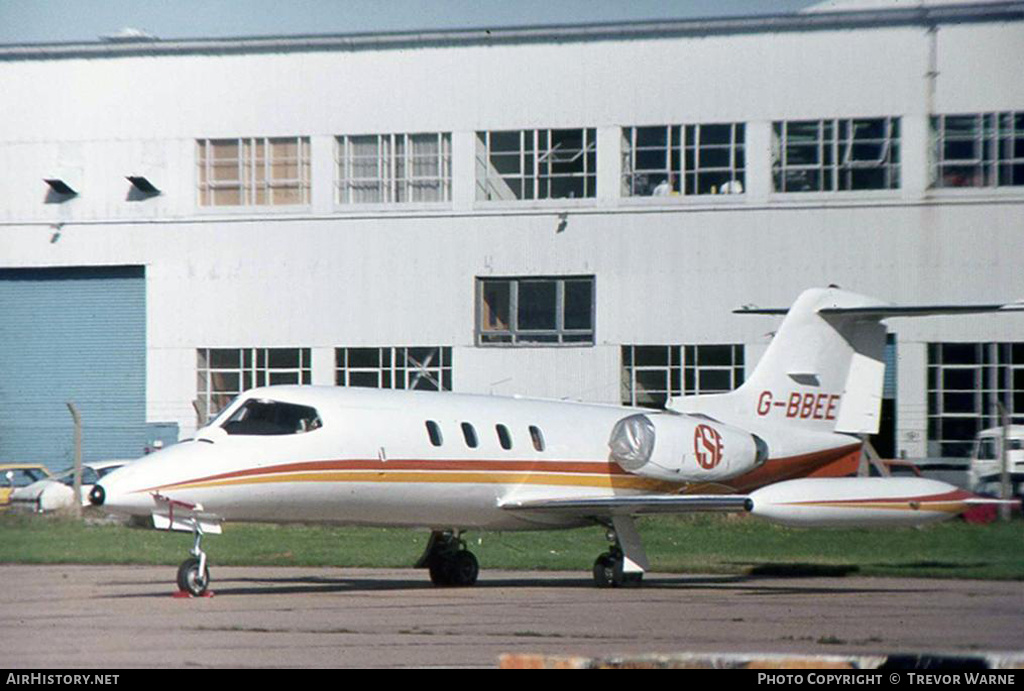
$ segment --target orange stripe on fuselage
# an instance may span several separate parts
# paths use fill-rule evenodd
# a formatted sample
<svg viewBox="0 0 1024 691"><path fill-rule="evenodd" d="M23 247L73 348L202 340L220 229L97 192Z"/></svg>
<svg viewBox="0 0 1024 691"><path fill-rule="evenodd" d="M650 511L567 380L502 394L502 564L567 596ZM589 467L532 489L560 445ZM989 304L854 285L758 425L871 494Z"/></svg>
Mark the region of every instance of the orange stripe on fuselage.
<svg viewBox="0 0 1024 691"><path fill-rule="evenodd" d="M632 489L661 493L707 492L708 486L698 482L672 483L648 479L627 472L615 463L604 461L433 460L419 459L383 460L375 459L349 459L278 464L211 475L140 490L146 492L174 489L189 489L287 482L342 482L522 484ZM804 476L814 471L859 454L860 444L789 458L770 460L763 466L730 481L715 485L711 492L744 492L781 480Z"/></svg>

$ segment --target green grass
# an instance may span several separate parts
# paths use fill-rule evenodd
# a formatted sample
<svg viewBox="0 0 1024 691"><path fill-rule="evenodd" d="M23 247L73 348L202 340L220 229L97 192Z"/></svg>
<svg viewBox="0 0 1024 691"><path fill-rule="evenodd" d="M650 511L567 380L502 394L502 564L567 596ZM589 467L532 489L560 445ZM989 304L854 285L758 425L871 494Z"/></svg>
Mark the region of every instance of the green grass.
<svg viewBox="0 0 1024 691"><path fill-rule="evenodd" d="M863 530L803 530L778 527L748 517L688 516L647 518L638 523L654 572L686 573L806 575L869 575L1024 580L1024 521L978 526L955 521L918 529ZM215 565L345 566L352 567L409 567L419 557L427 538L426 532L400 529L291 525L226 524L223 535L206 537L203 545ZM175 565L183 561L192 543L191 535L41 516L0 515L0 563L160 564ZM607 548L604 529L594 527L572 531L518 533L470 532L464 537L484 568L589 571L595 557Z"/></svg>

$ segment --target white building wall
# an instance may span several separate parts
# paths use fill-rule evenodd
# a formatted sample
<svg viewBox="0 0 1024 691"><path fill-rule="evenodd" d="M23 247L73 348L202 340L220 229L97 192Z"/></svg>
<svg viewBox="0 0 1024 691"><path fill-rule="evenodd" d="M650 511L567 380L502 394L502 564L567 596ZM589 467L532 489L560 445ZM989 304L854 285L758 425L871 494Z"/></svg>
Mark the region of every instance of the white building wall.
<svg viewBox="0 0 1024 691"><path fill-rule="evenodd" d="M1024 296L1021 190L928 190L929 113L1024 111L1024 23L941 25L938 30L904 27L582 41L505 43L334 51L16 60L0 62L0 266L142 264L148 268L149 420L177 420L185 434L195 425L196 347L312 347L315 382L333 383L333 347L364 345L452 345L455 390L619 401L621 344L745 343L749 373L776 321L729 314L739 305L786 306L805 287L832 283L901 303L996 302ZM902 186L894 191L776 195L771 182L772 122L780 119L901 116ZM626 199L619 198L620 126L745 121L748 189L741 197ZM599 165L597 199L541 202L478 202L475 197L476 131L562 127L596 127ZM476 276L577 275L596 276L596 344L577 348L487 348L474 346ZM345 208L335 203L334 136L345 134L452 131L452 205ZM312 202L307 208L198 208L194 151L197 138L309 135L312 149ZM894 322L900 348L899 441L910 455L923 455L925 428L925 343L937 340L1024 341L1022 321L987 317ZM81 195L62 204L44 203L47 177L68 179ZM128 201L128 174L149 177L164 193L143 201Z"/></svg>

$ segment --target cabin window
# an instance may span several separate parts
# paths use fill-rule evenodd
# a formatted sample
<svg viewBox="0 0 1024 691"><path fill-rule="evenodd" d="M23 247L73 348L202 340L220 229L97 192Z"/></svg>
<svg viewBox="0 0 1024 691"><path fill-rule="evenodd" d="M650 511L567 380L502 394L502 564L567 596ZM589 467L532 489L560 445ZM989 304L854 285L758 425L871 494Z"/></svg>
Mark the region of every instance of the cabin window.
<svg viewBox="0 0 1024 691"><path fill-rule="evenodd" d="M512 439L508 428L502 424L496 425L496 430L499 442L502 448L506 450L511 450L512 446Z"/></svg>
<svg viewBox="0 0 1024 691"><path fill-rule="evenodd" d="M272 436L298 434L309 432L322 427L322 422L316 410L308 406L265 400L252 399L246 402L231 414L222 427L229 435L254 436Z"/></svg>
<svg viewBox="0 0 1024 691"><path fill-rule="evenodd" d="M430 420L426 421L426 427L429 439L432 445L439 448L443 443L443 438L440 427L437 422Z"/></svg>
<svg viewBox="0 0 1024 691"><path fill-rule="evenodd" d="M478 448L478 438L475 429L471 423L463 422L461 426L466 445L470 448Z"/></svg>
<svg viewBox="0 0 1024 691"><path fill-rule="evenodd" d="M530 425L529 430L532 443L536 451L541 452L545 451L545 444L543 435L540 429L536 426Z"/></svg>
<svg viewBox="0 0 1024 691"><path fill-rule="evenodd" d="M980 460L995 460L999 457L997 447L997 443L995 438L982 438L979 442L977 457Z"/></svg>

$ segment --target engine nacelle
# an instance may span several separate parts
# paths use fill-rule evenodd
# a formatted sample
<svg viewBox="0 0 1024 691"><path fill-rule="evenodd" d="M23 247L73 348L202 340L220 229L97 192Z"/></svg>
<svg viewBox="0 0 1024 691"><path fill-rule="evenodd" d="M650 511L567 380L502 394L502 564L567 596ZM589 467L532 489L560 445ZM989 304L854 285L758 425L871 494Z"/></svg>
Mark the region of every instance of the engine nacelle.
<svg viewBox="0 0 1024 691"><path fill-rule="evenodd" d="M643 477L678 482L718 482L743 474L763 464L768 459L768 448L765 442L755 435L704 417L663 413L650 415L638 413L621 419L615 424L609 440L610 458L625 470Z"/></svg>

